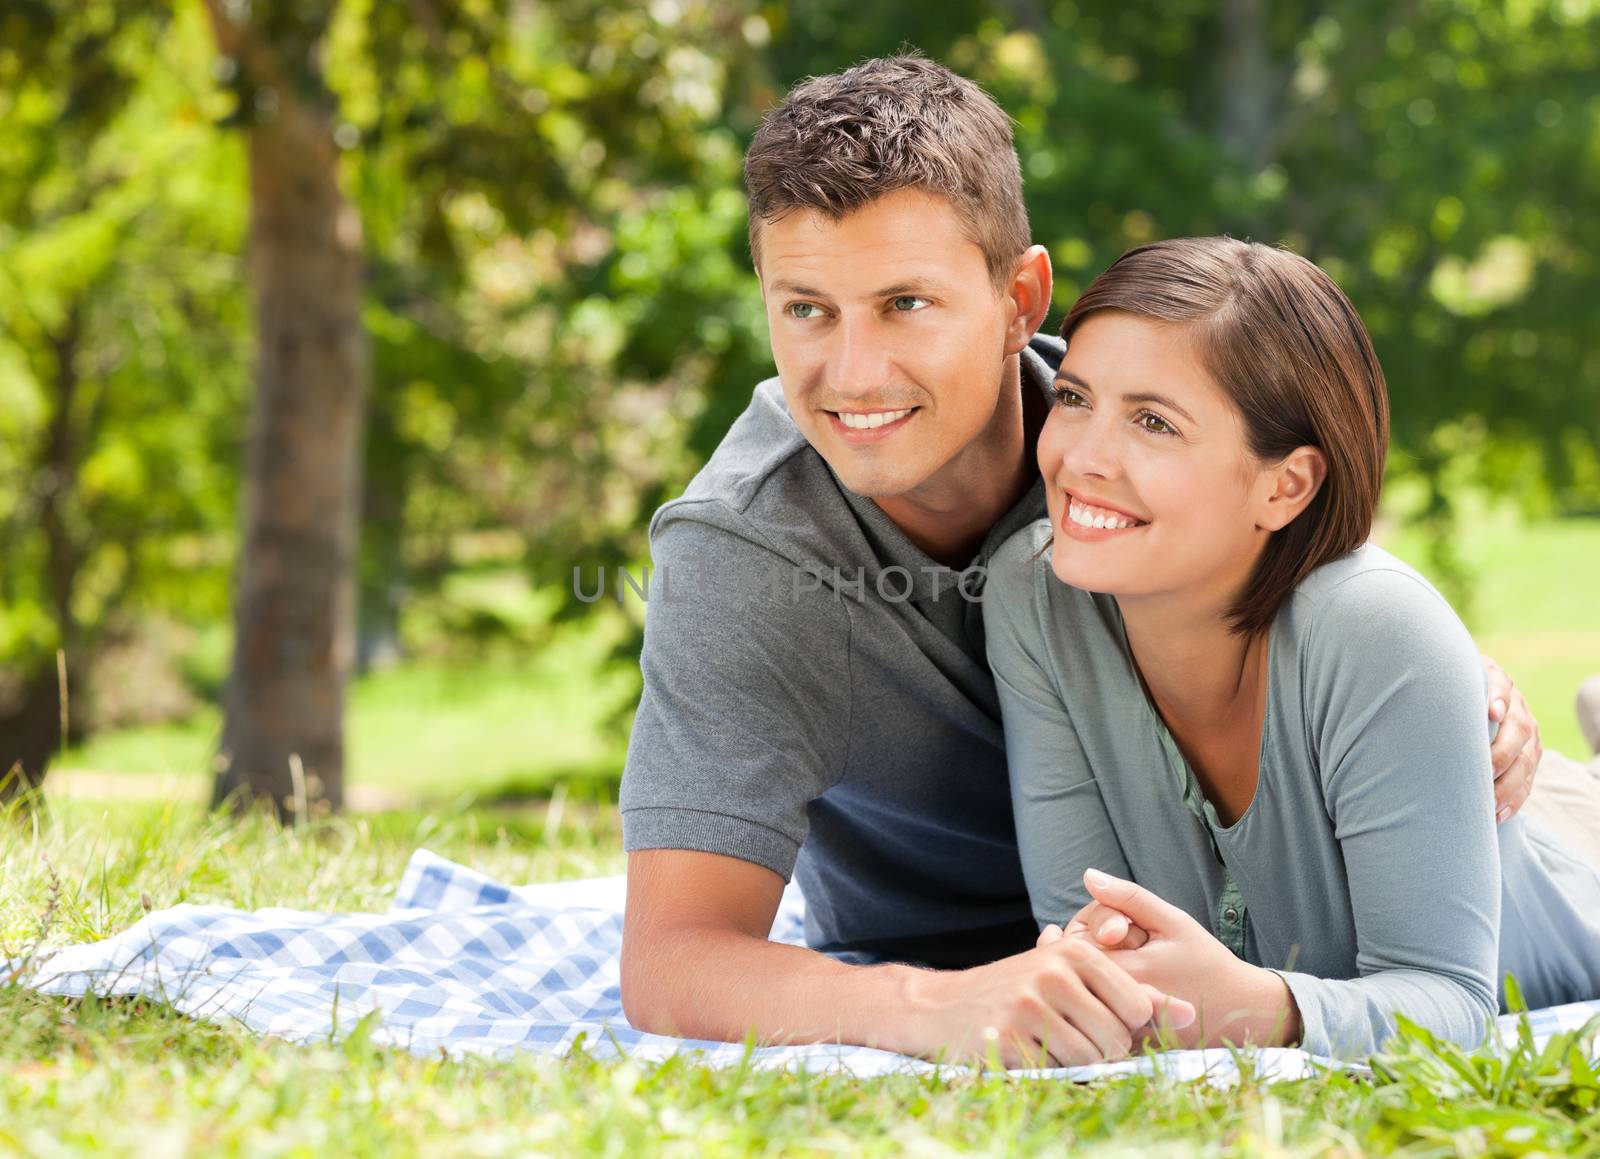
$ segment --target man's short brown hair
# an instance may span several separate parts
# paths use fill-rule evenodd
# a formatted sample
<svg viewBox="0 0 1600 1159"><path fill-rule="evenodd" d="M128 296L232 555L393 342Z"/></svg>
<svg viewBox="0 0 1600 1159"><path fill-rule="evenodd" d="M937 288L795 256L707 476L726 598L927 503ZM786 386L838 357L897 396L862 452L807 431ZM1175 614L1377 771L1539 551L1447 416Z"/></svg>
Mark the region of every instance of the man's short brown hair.
<svg viewBox="0 0 1600 1159"><path fill-rule="evenodd" d="M1315 569L1360 547L1368 538L1381 491L1389 437L1389 405L1384 377L1368 334L1356 310L1331 277L1307 259L1281 249L1225 237L1168 239L1128 251L1089 285L1062 322L1061 335L1070 344L1074 332L1094 312L1112 310L1189 329L1202 364L1241 415L1250 450L1261 463L1276 463L1301 446L1319 447L1327 462L1327 476L1308 507L1270 538L1246 588L1228 615L1233 628L1244 635L1267 630L1285 598Z"/></svg>
<svg viewBox="0 0 1600 1159"><path fill-rule="evenodd" d="M904 189L918 189L948 199L972 241L980 247L997 291L1006 287L1030 241L1019 162L1014 147L1010 119L978 85L917 54L871 59L843 72L804 80L764 118L746 154L744 172L749 201L749 235L752 254L759 265L759 234L762 224L776 222L794 210L815 210L836 221L890 193Z"/></svg>

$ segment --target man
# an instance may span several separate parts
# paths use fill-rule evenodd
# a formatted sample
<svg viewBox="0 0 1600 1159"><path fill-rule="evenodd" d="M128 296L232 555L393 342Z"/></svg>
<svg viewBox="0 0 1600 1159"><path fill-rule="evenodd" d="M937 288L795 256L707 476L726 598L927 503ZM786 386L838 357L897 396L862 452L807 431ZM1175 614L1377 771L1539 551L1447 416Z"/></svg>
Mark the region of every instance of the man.
<svg viewBox="0 0 1600 1159"><path fill-rule="evenodd" d="M650 601L643 660L644 684L620 800L629 873L622 998L633 1026L710 1039L838 1040L915 1053L1075 1062L1124 1052L1166 997L1138 985L1081 937L1037 947L1016 848L997 700L984 655L980 603L984 564L1000 542L1046 512L1033 452L1061 343L1034 335L1050 307L1050 259L1030 238L1008 117L975 85L920 57L894 57L803 83L761 124L745 160L752 244L779 378L765 382L683 497L662 507L651 524L652 557L667 590ZM1491 668L1503 714L1496 754L1503 805L1520 806L1539 753L1531 721L1510 684ZM766 941L785 880L793 871L807 895L809 950Z"/></svg>

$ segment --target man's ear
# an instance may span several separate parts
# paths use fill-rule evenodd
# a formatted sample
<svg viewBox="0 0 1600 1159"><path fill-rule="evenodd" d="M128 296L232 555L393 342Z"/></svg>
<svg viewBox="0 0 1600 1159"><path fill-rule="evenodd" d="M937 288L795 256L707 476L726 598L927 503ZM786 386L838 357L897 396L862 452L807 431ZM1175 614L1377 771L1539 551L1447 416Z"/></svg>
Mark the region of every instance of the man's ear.
<svg viewBox="0 0 1600 1159"><path fill-rule="evenodd" d="M1033 245L1024 253L1005 292L1011 306L1012 314L1007 331L1005 349L1007 355L1018 353L1025 347L1043 323L1050 307L1052 288L1052 270L1048 252L1043 246Z"/></svg>
<svg viewBox="0 0 1600 1159"><path fill-rule="evenodd" d="M1278 463L1266 470L1270 489L1265 498L1263 511L1258 515L1258 526L1268 531L1280 530L1294 520L1313 500L1326 479L1327 461L1322 449L1310 446L1302 446L1292 451Z"/></svg>

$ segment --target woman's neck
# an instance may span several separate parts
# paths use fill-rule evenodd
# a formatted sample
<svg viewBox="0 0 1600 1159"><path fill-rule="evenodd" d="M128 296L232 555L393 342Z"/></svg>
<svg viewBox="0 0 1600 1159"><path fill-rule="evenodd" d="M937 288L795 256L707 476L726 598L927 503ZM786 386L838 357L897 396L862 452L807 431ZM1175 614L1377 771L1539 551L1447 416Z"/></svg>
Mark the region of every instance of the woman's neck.
<svg viewBox="0 0 1600 1159"><path fill-rule="evenodd" d="M1245 637L1231 631L1226 616L1231 600L1150 598L1119 601L1129 646L1141 678L1170 729L1178 735L1226 730L1230 723L1244 723L1241 718L1258 717L1263 693L1267 638L1265 633Z"/></svg>
<svg viewBox="0 0 1600 1159"><path fill-rule="evenodd" d="M1234 825L1249 808L1257 792L1267 696L1266 663L1268 641L1265 632L1246 637L1231 632L1226 621L1227 604L1183 607L1171 602L1158 606L1135 600L1121 606L1130 648L1149 697L1222 824Z"/></svg>

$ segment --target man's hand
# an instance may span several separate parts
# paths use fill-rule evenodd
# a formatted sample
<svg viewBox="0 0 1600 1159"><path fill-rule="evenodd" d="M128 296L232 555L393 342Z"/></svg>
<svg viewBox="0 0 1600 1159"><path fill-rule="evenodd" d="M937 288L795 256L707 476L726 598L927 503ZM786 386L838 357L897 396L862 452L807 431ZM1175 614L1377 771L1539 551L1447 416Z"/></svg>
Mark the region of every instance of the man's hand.
<svg viewBox="0 0 1600 1159"><path fill-rule="evenodd" d="M1125 949L1136 949L1148 940L1148 932L1130 922L1126 915L1093 899L1068 921L1065 928L1054 924L1046 925L1035 944L1041 946L1052 944L1066 936L1085 938L1104 950Z"/></svg>
<svg viewBox="0 0 1600 1159"><path fill-rule="evenodd" d="M1132 978L1084 938L1031 951L966 971L933 971L901 964L853 966L804 948L767 940L783 888L782 878L769 869L729 857L683 850L647 850L630 853L620 986L627 1019L636 1030L737 1042L751 1034L766 1043L847 1042L933 1058L983 1062L994 1056L1006 1065L1080 1064L1125 1056L1154 1017L1183 1028L1195 1019L1193 1006Z"/></svg>
<svg viewBox="0 0 1600 1159"><path fill-rule="evenodd" d="M1525 699L1506 673L1490 657L1484 656L1483 661L1486 669L1490 719L1500 725L1490 748L1494 773L1496 820L1502 823L1522 808L1532 790L1536 770L1542 756L1542 748L1537 723Z"/></svg>
<svg viewBox="0 0 1600 1159"><path fill-rule="evenodd" d="M1059 935L1055 944L1085 943L1109 922L1114 933L1144 937L1137 948L1112 950L1105 955L1138 981L1162 993L1189 1000L1198 1018L1186 1028L1172 1022L1178 1045L1199 1046L1250 1041L1260 1045L1285 1045L1299 1040L1299 1013L1286 984L1276 974L1237 959L1218 939L1185 912L1136 884L1090 869L1083 878L1093 900L1080 914L1091 913L1091 922L1078 936ZM1123 916L1128 930L1122 931L1107 916L1114 913Z"/></svg>
<svg viewBox="0 0 1600 1159"><path fill-rule="evenodd" d="M983 966L957 972L922 972L908 983L907 1031L915 1036L911 1053L974 1061L996 1058L1005 1066L1074 1066L1125 1057L1154 1021L1177 1028L1190 1026L1196 1015L1193 1005L1133 979L1086 939L1071 937Z"/></svg>

